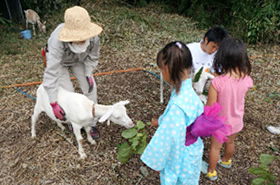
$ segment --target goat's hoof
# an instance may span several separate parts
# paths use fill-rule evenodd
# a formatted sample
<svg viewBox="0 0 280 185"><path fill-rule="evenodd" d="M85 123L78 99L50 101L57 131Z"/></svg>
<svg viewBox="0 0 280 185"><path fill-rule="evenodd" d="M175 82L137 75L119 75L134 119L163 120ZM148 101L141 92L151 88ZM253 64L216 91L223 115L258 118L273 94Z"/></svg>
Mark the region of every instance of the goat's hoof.
<svg viewBox="0 0 280 185"><path fill-rule="evenodd" d="M36 138L36 135L32 135L31 138L34 139Z"/></svg>
<svg viewBox="0 0 280 185"><path fill-rule="evenodd" d="M89 140L90 144L92 145L96 145L96 141L94 140Z"/></svg>
<svg viewBox="0 0 280 185"><path fill-rule="evenodd" d="M84 153L80 153L80 159L82 159L82 160L86 158L86 154L83 152Z"/></svg>

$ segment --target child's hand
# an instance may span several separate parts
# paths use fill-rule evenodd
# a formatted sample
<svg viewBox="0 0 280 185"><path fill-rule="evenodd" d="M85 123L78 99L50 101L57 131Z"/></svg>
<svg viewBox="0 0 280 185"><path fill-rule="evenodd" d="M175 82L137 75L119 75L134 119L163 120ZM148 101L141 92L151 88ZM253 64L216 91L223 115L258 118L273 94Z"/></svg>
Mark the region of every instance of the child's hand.
<svg viewBox="0 0 280 185"><path fill-rule="evenodd" d="M150 128L158 126L158 119L152 119L151 125Z"/></svg>

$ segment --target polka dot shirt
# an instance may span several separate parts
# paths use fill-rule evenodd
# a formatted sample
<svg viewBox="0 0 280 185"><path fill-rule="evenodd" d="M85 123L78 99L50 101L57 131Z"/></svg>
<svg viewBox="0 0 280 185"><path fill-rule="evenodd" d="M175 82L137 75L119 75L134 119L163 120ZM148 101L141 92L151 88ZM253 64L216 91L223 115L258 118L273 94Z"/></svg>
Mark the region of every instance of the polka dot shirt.
<svg viewBox="0 0 280 185"><path fill-rule="evenodd" d="M185 141L186 129L203 111L203 105L193 89L191 79L183 80L180 91L177 95L173 89L173 91L170 100L164 113L159 119L159 126L150 142L141 156L141 160L148 166L154 170L160 171L160 180L163 185L176 185L182 184L187 185L198 184L199 180L203 150L203 143L200 138L193 144L188 147L184 145Z"/></svg>

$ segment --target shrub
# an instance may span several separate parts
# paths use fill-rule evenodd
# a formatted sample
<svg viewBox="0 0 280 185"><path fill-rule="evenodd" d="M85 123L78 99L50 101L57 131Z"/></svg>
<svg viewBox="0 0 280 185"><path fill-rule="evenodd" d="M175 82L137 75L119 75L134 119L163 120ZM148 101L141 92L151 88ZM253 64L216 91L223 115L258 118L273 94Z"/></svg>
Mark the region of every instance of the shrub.
<svg viewBox="0 0 280 185"><path fill-rule="evenodd" d="M191 17L198 22L200 28L207 29L215 25L221 25L228 29L232 34L233 36L242 38L245 42L252 43L260 42L269 43L267 42L280 43L280 0L247 0L243 1L237 0L230 0L226 1L220 0L216 0L215 2L206 0L152 0L155 2L159 3L165 7L169 7L167 10ZM150 1L147 0L126 0L133 5L146 4Z"/></svg>
<svg viewBox="0 0 280 185"><path fill-rule="evenodd" d="M121 135L123 135L121 136L127 140L124 143L117 145L118 151L117 159L122 163L127 163L134 153L135 154L141 155L144 151L147 145L147 135L148 133L145 128L146 126L151 124L149 121L146 125L144 122L140 121L138 121L135 127L128 129L124 130Z"/></svg>

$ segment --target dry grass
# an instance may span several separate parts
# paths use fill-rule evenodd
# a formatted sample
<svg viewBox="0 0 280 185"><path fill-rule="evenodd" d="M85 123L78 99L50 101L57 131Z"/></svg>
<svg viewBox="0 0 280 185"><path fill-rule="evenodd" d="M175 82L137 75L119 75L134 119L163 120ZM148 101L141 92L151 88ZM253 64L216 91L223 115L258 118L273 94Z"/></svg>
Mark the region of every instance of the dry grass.
<svg viewBox="0 0 280 185"><path fill-rule="evenodd" d="M108 126L99 124L98 127L101 133L101 137L95 146L91 146L86 141L82 144L88 156L87 160L79 160L76 141L73 134L66 131L62 132L45 114L41 115L36 128L37 136L36 140L31 139L30 127L31 117L34 105L34 101L13 88L4 89L0 87L0 165L0 184L99 184L104 185L159 184L159 179L157 174L150 170L146 178L141 174L140 167L145 165L139 160L139 156L134 156L128 164L122 165L116 160L116 145L122 141L120 134L124 128L114 125ZM172 14L166 14L158 5L150 5L145 8L131 8L113 1L104 0L97 3L87 3L83 5L91 13L92 19L103 27L104 31L101 35L102 45L99 66L96 72L108 71L139 67L159 74L159 70L155 66L155 57L158 51L167 43L174 40L181 40L187 43L200 40L205 30L196 29L196 24L188 18ZM280 156L269 148L273 145L279 149L280 137L269 133L264 127L269 124L274 125L279 124L280 90L279 72L280 68L279 61L280 61L279 46L259 45L248 47L253 67L252 76L256 87L249 92L246 103L245 126L242 132L238 136L236 142L236 152L233 158L234 164L233 168L229 170L218 168L219 178L216 182L212 183L201 176L200 184L236 184L240 185L249 184L254 177L246 171L249 167L258 165L258 158L261 153L267 153ZM128 99L132 102L127 107L128 113L134 121L141 120L146 122L162 113L165 105L159 104L159 80L150 74L141 71L95 77L98 87L99 102L103 104L109 104L122 100ZM63 11L60 11L52 24L48 24L48 34L38 36L29 40L23 40L17 32L2 32L0 40L0 65L0 86L26 82L41 81L44 70L40 49L47 41L48 36L58 23L63 20ZM37 85L20 88L34 97ZM279 159L271 167L279 180L280 169ZM169 87L165 86L164 96L166 104L170 93ZM209 141L205 140L205 160L208 155ZM150 138L154 131L150 130ZM75 87L78 87L75 80Z"/></svg>

